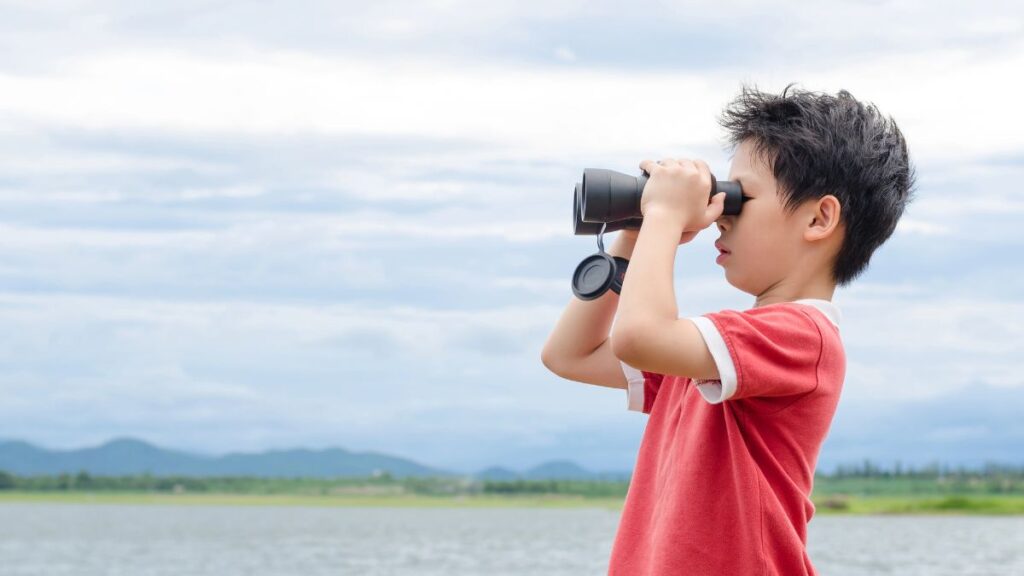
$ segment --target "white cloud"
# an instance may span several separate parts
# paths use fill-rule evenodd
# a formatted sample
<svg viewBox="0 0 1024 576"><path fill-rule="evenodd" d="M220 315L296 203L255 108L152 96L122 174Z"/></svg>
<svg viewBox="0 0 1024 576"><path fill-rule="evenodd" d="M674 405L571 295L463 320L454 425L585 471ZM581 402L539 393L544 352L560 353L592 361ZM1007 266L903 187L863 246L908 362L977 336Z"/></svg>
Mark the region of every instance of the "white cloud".
<svg viewBox="0 0 1024 576"><path fill-rule="evenodd" d="M571 294L570 280L568 277L564 279L551 279L527 277L504 276L491 279L491 284L496 287L506 288L510 288L542 296L554 296Z"/></svg>
<svg viewBox="0 0 1024 576"><path fill-rule="evenodd" d="M315 446L355 439L354 448L415 446L427 461L439 461L467 436L484 464L502 463L495 446L532 457L563 432L624 422L610 437L644 422L625 412L623 395L553 378L539 364L539 348L569 297L572 266L595 249L595 239L570 237L568 193L584 165L633 170L641 157L686 153L721 160L716 116L745 80L774 91L792 81L813 91L847 89L897 120L925 177L924 188L891 241L899 254L981 246L968 271L937 261L927 278L907 261L907 274L874 275L837 294L848 351L847 401L914 403L943 394L969 393L983 385L1021 387L1024 314L1013 288L1022 282L1005 261L985 257L1014 239L1024 207L1016 193L1024 126L1015 115L1024 62L1020 10L1016 3L863 3L655 2L628 8L609 2L421 2L210 5L188 1L169 7L118 2L6 3L0 31L0 204L0 271L10 288L0 296L0 319L7 328L1 347L4 434L59 441L141 433L203 447L259 448L291 441ZM682 315L749 306L752 300L710 270L712 230L679 254L675 286ZM603 46L577 33L601 21L640 31L646 18L680 62L643 62L612 39ZM728 47L688 41L693 30L716 30ZM971 438L978 430L949 428L946 434Z"/></svg>
<svg viewBox="0 0 1024 576"><path fill-rule="evenodd" d="M202 175L225 175L228 171L227 166L206 160L186 159L170 157L142 156L136 153L127 153L93 152L82 148L69 152L65 150L51 150L45 155L34 154L38 149L30 142L23 141L19 136L11 136L11 146L6 147L0 159L0 169L5 175L32 176L49 175L59 170L82 177L97 174L114 174L128 172L163 172L186 169Z"/></svg>
<svg viewBox="0 0 1024 576"><path fill-rule="evenodd" d="M554 54L555 58L562 61L567 62L573 62L577 60L576 54L569 48L565 46L560 46L555 49Z"/></svg>
<svg viewBox="0 0 1024 576"><path fill-rule="evenodd" d="M916 289L897 285L891 291L873 287L839 294L836 301L843 313L842 337L847 348L848 376L844 395L856 399L883 401L911 400L935 397L958 390L969 393L973 385L981 383L997 386L1024 387L1022 355L1024 348L1024 306L1015 300L971 299L956 295L942 295L922 286Z"/></svg>
<svg viewBox="0 0 1024 576"><path fill-rule="evenodd" d="M123 334L115 331L98 336L141 340L136 345L147 346L145 331L135 327L152 326L152 336L162 338L170 331L184 337L174 346L179 350L190 348L200 339L212 343L222 340L216 347L225 349L257 343L266 338L299 346L318 345L333 346L332 342L350 335L382 334L386 344L396 346L388 352L394 357L441 358L456 351L468 341L467 336L489 331L522 337L546 329L554 309L548 305L506 306L483 310L440 310L400 304L370 307L363 303L321 303L298 304L252 301L239 299L200 301L62 294L29 294L10 292L0 294L0 315L13 324L25 324L35 316L40 322L29 333L40 335L35 352L44 353L46 334L63 325L83 325L112 328L122 325L132 330Z"/></svg>
<svg viewBox="0 0 1024 576"><path fill-rule="evenodd" d="M942 236L949 235L951 231L948 227L938 224L904 217L897 223L897 232L913 234L918 234L926 236Z"/></svg>
<svg viewBox="0 0 1024 576"><path fill-rule="evenodd" d="M423 60L372 61L349 58L326 58L300 53L273 53L243 60L213 59L178 53L88 55L70 66L66 74L34 77L0 75L0 102L9 117L27 117L40 122L92 128L143 128L193 132L284 133L293 132L419 136L477 139L485 135L491 142L553 152L570 148L607 147L611 138L618 142L695 143L707 138L714 125L708 116L718 104L707 80L697 75L632 74L625 78L620 74L581 70L570 71L482 65L454 67ZM643 122L655 110L671 109L684 94L691 108L708 112L674 115L655 123ZM74 93L77 97L69 102L64 95Z"/></svg>
<svg viewBox="0 0 1024 576"><path fill-rule="evenodd" d="M375 134L487 140L540 156L581 150L638 149L673 151L712 144L722 138L713 118L738 89L737 70L663 73L478 64L456 66L420 59L373 60L292 52L261 53L242 59L204 57L183 52L85 54L58 73L33 76L0 75L0 99L7 117L88 128L145 128L179 132ZM1024 148L1024 125L1004 111L1013 109L1021 80L1009 70L1024 69L1024 43L1005 53L980 55L963 50L935 50L885 56L872 61L816 71L775 69L767 77L799 76L804 87L832 91L846 87L862 100L873 101L898 120L917 158L963 160Z"/></svg>
<svg viewBox="0 0 1024 576"><path fill-rule="evenodd" d="M8 327L0 345L5 365L25 368L0 370L0 393L15 400L0 406L6 436L29 435L33 438L77 437L81 429L142 434L176 445L193 435L197 446L251 447L249 434L260 434L263 442L305 441L312 437L360 438L359 448L377 447L373 438L392 443L410 432L406 425L429 429L443 425L428 418L434 409L463 413L461 421L442 424L452 433L468 433L487 409L503 412L508 429L486 431L506 435L528 412L539 418L536 433L566 426L565 404L574 404L580 412L568 421L589 422L607 404L620 405L618 395L587 394L583 385L550 386L555 377L540 378L539 342L558 309L548 305L510 306L486 310L441 310L399 305L266 303L239 300L191 301L56 294L32 295L0 293L0 320ZM193 434L192 428L218 430L216 439Z"/></svg>

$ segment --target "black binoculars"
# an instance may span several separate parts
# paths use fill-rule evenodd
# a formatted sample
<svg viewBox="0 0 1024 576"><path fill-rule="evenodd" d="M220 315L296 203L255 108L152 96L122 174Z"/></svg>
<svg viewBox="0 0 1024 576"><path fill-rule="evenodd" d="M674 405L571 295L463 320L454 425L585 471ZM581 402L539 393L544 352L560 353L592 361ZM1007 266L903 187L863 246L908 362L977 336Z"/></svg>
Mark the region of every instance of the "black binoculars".
<svg viewBox="0 0 1024 576"><path fill-rule="evenodd" d="M575 185L574 196L574 218L573 227L575 235L597 235L599 252L584 259L577 267L572 280L573 293L582 300L594 300L610 289L619 294L628 263L627 259L608 255L604 250L603 233L626 229L638 229L642 226L641 196L649 175L644 171L637 177L606 169L588 168L584 170L582 181ZM712 173L709 199L719 192L726 192L723 215L736 215L741 212L743 203L748 199L742 192L742 188L737 181L717 181Z"/></svg>

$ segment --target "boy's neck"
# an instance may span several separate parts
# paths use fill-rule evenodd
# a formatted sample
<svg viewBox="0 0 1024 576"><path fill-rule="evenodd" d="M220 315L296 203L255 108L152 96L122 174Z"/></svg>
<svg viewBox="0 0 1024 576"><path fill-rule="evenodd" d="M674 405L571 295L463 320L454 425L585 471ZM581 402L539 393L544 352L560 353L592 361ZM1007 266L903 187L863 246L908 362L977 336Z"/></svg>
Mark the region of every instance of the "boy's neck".
<svg viewBox="0 0 1024 576"><path fill-rule="evenodd" d="M820 280L789 285L780 282L757 296L754 306L755 308L768 305L805 299L818 299L832 301L835 289L835 283L829 279L818 279Z"/></svg>

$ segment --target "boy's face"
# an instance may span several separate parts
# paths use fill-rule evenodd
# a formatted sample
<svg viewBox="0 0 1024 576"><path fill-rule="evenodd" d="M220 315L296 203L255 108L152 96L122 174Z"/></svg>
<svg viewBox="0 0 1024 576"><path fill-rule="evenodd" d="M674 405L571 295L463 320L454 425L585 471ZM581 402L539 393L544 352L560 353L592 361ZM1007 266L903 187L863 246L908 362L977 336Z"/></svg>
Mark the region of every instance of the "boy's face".
<svg viewBox="0 0 1024 576"><path fill-rule="evenodd" d="M725 268L727 282L747 293L758 296L771 289L785 286L790 275L800 264L804 246L802 238L803 226L799 223L805 218L800 209L791 215L785 213L777 193L777 182L767 166L752 155L753 145L746 139L736 148L729 176L729 180L739 180L744 194L751 199L744 202L740 215L721 216L716 223L721 234L717 243L730 252L718 261Z"/></svg>

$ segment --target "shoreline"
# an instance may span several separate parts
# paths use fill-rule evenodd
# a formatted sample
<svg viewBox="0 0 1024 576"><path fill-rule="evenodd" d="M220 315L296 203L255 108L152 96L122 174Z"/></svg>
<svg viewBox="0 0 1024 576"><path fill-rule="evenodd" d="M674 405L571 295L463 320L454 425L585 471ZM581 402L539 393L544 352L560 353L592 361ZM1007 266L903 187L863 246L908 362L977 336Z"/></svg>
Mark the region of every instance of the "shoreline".
<svg viewBox="0 0 1024 576"><path fill-rule="evenodd" d="M34 503L124 505L201 506L247 506L268 507L289 506L322 507L472 508L596 508L620 512L624 498L587 497L566 495L499 496L485 495L455 496L391 495L335 495L127 492L44 492L2 491L0 495L0 504L30 504ZM1024 496L903 496L899 497L849 496L837 501L835 494L814 499L815 515L990 515L1006 516L1024 515Z"/></svg>

